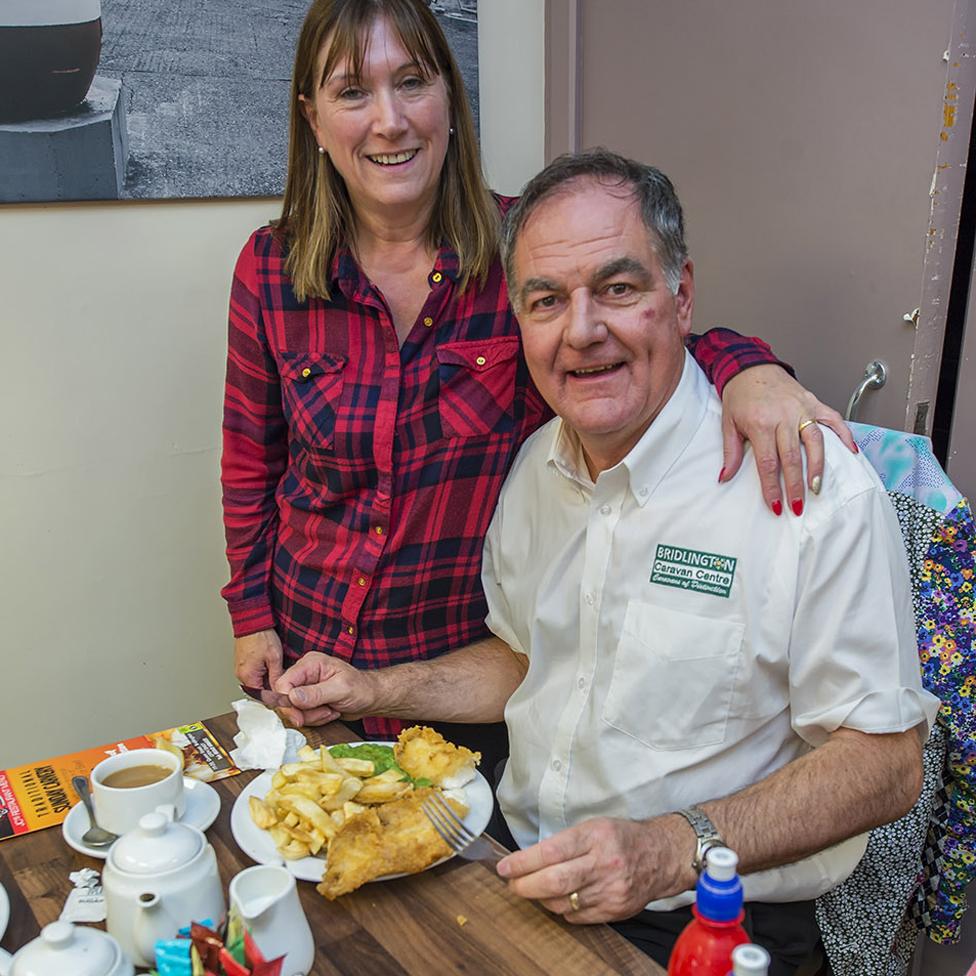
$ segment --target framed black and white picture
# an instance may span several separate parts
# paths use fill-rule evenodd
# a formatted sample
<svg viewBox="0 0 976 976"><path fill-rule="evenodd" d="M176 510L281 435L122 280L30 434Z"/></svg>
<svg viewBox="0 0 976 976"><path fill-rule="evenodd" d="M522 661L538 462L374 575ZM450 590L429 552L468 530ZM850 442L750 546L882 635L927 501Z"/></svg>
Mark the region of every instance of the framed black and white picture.
<svg viewBox="0 0 976 976"><path fill-rule="evenodd" d="M0 0L0 202L277 196L283 191L287 150L288 95L295 44L309 0ZM445 31L461 69L478 125L478 43L477 0L427 0Z"/></svg>

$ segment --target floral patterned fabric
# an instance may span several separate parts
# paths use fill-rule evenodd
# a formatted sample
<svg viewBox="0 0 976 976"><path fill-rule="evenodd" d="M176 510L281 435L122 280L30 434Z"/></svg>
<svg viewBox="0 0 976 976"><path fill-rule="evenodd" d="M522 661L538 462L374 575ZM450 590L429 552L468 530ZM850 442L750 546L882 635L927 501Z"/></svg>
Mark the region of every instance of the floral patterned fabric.
<svg viewBox="0 0 976 976"><path fill-rule="evenodd" d="M864 857L849 879L817 901L817 918L835 976L901 976L908 973L918 931L923 928L935 942L956 942L966 905L965 889L976 877L976 694L976 618L973 589L976 579L976 527L969 504L948 479L933 455L929 438L852 423L858 445L880 475L899 518L911 570L923 685L942 700L938 721L924 752L925 778L920 800L905 818L873 831Z"/></svg>
<svg viewBox="0 0 976 976"><path fill-rule="evenodd" d="M966 905L965 889L976 877L976 714L973 707L976 696L976 616L974 612L974 586L976 582L976 529L968 502L963 498L936 531L921 573L920 606L918 638L924 685L943 701L938 718L948 732L947 782L948 804L939 888L927 897L921 921L928 927L930 938L938 942L956 942Z"/></svg>
<svg viewBox="0 0 976 976"><path fill-rule="evenodd" d="M936 724L923 752L924 776L920 798L911 811L899 821L871 831L866 852L849 878L843 883L817 899L815 909L824 945L834 976L903 976L907 974L918 937L918 927L906 914L906 907L913 902L922 880L920 854L927 840L931 815L942 806L940 797L946 753L946 735L941 725Z"/></svg>

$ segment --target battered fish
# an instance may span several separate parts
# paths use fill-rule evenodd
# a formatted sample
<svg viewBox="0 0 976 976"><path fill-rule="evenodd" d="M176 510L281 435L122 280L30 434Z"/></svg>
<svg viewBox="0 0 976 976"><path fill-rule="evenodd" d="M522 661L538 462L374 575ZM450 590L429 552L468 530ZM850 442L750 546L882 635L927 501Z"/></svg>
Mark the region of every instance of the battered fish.
<svg viewBox="0 0 976 976"><path fill-rule="evenodd" d="M389 874L416 873L450 854L450 849L437 833L421 808L424 798L435 790L431 788L419 788L405 797L373 807L350 817L342 824L329 844L325 875L317 890L329 900L356 889L366 882ZM466 816L467 807L455 798L444 796L446 800L460 817Z"/></svg>
<svg viewBox="0 0 976 976"><path fill-rule="evenodd" d="M394 750L397 765L415 779L425 778L446 790L462 786L474 778L476 765L480 762L481 754L448 742L437 732L426 726L414 726L401 732Z"/></svg>

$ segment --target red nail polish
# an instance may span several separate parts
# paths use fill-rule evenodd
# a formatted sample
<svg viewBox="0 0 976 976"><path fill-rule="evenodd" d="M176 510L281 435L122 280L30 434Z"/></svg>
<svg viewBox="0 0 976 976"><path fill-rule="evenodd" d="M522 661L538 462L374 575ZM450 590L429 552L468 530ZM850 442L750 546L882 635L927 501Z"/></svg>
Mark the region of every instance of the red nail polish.
<svg viewBox="0 0 976 976"><path fill-rule="evenodd" d="M781 516L783 508L782 507L782 503L780 499L776 499L771 506L774 515L778 517Z"/></svg>
<svg viewBox="0 0 976 976"><path fill-rule="evenodd" d="M854 453L856 453L856 454L860 453L858 445L855 442L854 447Z"/></svg>
<svg viewBox="0 0 976 976"><path fill-rule="evenodd" d="M722 483L724 478L725 472L725 467L723 467L720 472L718 479L718 483Z"/></svg>
<svg viewBox="0 0 976 976"><path fill-rule="evenodd" d="M798 517L802 515L803 509L803 499L794 499L791 504L792 509L794 514Z"/></svg>

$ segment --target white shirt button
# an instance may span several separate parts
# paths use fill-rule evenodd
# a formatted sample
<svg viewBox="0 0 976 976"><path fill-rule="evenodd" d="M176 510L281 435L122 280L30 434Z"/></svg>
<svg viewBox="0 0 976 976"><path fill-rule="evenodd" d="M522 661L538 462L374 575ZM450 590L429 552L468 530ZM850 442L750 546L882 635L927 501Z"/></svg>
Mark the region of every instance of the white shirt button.
<svg viewBox="0 0 976 976"><path fill-rule="evenodd" d="M585 689L586 685L586 679L582 676L578 678L577 686L581 691Z"/></svg>
<svg viewBox="0 0 976 976"><path fill-rule="evenodd" d="M648 496L649 489L645 486L643 486L638 489L639 496L644 497Z"/></svg>
<svg viewBox="0 0 976 976"><path fill-rule="evenodd" d="M600 510L601 514L605 516L609 516L612 510L610 506L605 504L606 505L601 506Z"/></svg>
<svg viewBox="0 0 976 976"><path fill-rule="evenodd" d="M587 605L592 606L594 602L594 598L593 594L589 592L585 594L584 599Z"/></svg>
<svg viewBox="0 0 976 976"><path fill-rule="evenodd" d="M552 762L552 768L555 772L559 772L561 770L562 764L559 759L554 759Z"/></svg>

